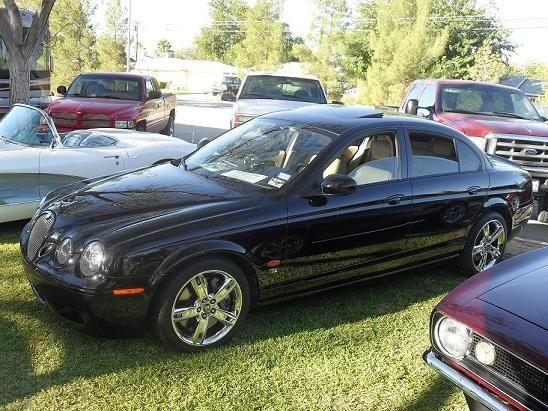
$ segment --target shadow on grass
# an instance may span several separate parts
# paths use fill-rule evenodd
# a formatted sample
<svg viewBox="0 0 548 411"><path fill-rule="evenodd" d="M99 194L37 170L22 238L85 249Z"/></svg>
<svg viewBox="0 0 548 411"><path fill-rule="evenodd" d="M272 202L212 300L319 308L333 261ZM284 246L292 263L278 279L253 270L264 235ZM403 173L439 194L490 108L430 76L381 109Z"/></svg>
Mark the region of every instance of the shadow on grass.
<svg viewBox="0 0 548 411"><path fill-rule="evenodd" d="M151 336L136 338L122 334L117 339L90 337L59 321L55 315L44 309L30 295L30 291L20 299L0 300L0 383L3 387L0 394L0 406L31 396L44 389L72 382L82 378L92 378L111 373L149 365L164 361L177 361L182 355L169 352ZM233 347L318 329L325 329L401 311L412 305L448 291L463 279L453 274L429 270L427 274L414 271L400 274L387 278L273 305L262 308L251 314L242 331L228 347L215 349L215 356L234 362ZM34 370L31 353L36 357L34 340L43 340L43 329L50 333L46 338L61 348L57 365L50 371L38 373ZM420 408L425 404L441 402L445 396L437 384L417 400L416 407ZM187 355L184 362L196 372L209 372L202 363L201 358L209 353ZM29 327L21 327L22 319L31 318ZM10 319L17 316L17 323Z"/></svg>

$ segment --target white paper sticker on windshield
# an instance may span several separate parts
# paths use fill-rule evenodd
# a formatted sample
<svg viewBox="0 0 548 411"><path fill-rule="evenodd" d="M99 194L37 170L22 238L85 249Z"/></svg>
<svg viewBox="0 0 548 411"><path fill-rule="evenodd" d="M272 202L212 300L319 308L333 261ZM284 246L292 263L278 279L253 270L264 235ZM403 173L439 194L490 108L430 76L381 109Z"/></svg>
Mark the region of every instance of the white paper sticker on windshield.
<svg viewBox="0 0 548 411"><path fill-rule="evenodd" d="M267 176L253 173L246 172L238 170L232 170L222 174L224 176L244 181L251 183L256 183L268 177Z"/></svg>
<svg viewBox="0 0 548 411"><path fill-rule="evenodd" d="M228 167L226 165L224 166L218 163L206 163L208 164L203 164L202 167L209 171L213 172L217 172L222 171Z"/></svg>
<svg viewBox="0 0 548 411"><path fill-rule="evenodd" d="M291 177L291 175L281 172L278 174L278 178L283 180L286 181L290 179Z"/></svg>
<svg viewBox="0 0 548 411"><path fill-rule="evenodd" d="M268 182L268 184L278 188L282 187L285 183L285 181L274 177L275 178L271 178Z"/></svg>

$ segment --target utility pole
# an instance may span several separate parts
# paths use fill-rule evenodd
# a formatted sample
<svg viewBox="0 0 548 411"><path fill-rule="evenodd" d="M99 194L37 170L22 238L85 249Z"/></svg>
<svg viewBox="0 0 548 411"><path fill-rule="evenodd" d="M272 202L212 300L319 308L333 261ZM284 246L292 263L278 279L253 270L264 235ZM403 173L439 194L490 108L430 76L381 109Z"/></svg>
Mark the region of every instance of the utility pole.
<svg viewBox="0 0 548 411"><path fill-rule="evenodd" d="M129 0L128 15L128 22L127 26L128 30L127 35L127 50L126 55L127 59L126 64L126 71L128 72L130 71L131 41L131 10L132 0Z"/></svg>
<svg viewBox="0 0 548 411"><path fill-rule="evenodd" d="M135 62L139 61L138 60L139 44L139 21L136 21L135 26L136 36L135 45L136 43L135 50Z"/></svg>

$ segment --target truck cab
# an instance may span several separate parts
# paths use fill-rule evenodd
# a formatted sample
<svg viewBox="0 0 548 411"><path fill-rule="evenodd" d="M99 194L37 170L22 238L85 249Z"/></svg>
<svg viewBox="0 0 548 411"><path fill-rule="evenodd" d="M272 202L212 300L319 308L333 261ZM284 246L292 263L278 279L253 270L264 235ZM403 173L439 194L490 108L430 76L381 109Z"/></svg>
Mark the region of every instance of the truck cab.
<svg viewBox="0 0 548 411"><path fill-rule="evenodd" d="M529 172L533 179L533 190L540 201L539 220L548 220L548 128L547 119L540 114L522 91L512 87L471 81L426 79L413 82L399 108L399 112L425 117L450 126L464 133L477 145L489 154L493 154L513 161Z"/></svg>

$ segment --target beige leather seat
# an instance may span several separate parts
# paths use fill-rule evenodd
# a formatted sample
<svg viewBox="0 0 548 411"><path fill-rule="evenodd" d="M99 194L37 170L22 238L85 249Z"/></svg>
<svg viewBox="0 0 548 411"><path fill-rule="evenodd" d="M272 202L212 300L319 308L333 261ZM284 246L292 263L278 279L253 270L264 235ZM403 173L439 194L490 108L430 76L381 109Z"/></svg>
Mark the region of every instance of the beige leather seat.
<svg viewBox="0 0 548 411"><path fill-rule="evenodd" d="M456 159L456 154L454 144L451 140L436 139L432 147L432 151L435 156L450 159Z"/></svg>
<svg viewBox="0 0 548 411"><path fill-rule="evenodd" d="M333 174L341 174L346 175L347 173L348 164L354 156L358 150L358 146L349 146L346 150L325 169L323 174L323 178Z"/></svg>

